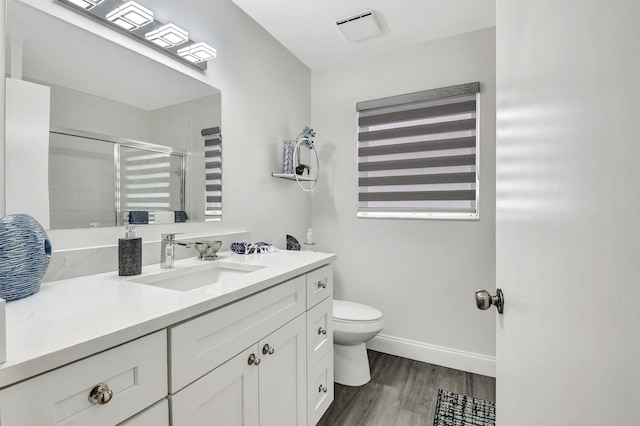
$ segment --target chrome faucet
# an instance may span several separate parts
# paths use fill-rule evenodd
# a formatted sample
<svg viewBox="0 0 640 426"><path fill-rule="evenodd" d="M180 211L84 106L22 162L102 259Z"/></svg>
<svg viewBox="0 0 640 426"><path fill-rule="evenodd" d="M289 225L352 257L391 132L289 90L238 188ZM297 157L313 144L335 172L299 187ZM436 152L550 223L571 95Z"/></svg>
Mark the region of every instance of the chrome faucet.
<svg viewBox="0 0 640 426"><path fill-rule="evenodd" d="M175 241L175 235L179 233L168 233L166 234L161 234L161 247L160 266L165 269L174 267L174 260L175 246L180 245L189 248L194 246L194 243L190 243L182 242Z"/></svg>

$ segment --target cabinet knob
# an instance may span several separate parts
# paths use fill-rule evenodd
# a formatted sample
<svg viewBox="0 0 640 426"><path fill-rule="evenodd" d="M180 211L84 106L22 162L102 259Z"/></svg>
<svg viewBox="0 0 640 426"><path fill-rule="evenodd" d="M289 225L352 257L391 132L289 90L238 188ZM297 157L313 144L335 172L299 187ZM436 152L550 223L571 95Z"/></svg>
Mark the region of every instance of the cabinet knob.
<svg viewBox="0 0 640 426"><path fill-rule="evenodd" d="M251 354L248 359L248 364L251 365L259 365L261 361L261 359L254 354Z"/></svg>
<svg viewBox="0 0 640 426"><path fill-rule="evenodd" d="M92 404L96 404L102 405L106 404L111 401L113 395L113 391L109 389L109 386L105 383L100 383L92 388L89 395L88 399Z"/></svg>
<svg viewBox="0 0 640 426"><path fill-rule="evenodd" d="M327 387L322 385L322 383L319 387L319 393L327 393L328 391Z"/></svg>
<svg viewBox="0 0 640 426"><path fill-rule="evenodd" d="M265 355L270 355L274 353L275 352L275 348L270 346L269 344L265 344L262 349L262 353Z"/></svg>
<svg viewBox="0 0 640 426"><path fill-rule="evenodd" d="M317 285L319 289L324 289L328 286L327 285L326 279L322 279L324 280L319 281Z"/></svg>
<svg viewBox="0 0 640 426"><path fill-rule="evenodd" d="M321 327L319 327L318 332L319 336L320 334L325 335L327 334L327 330L325 328Z"/></svg>

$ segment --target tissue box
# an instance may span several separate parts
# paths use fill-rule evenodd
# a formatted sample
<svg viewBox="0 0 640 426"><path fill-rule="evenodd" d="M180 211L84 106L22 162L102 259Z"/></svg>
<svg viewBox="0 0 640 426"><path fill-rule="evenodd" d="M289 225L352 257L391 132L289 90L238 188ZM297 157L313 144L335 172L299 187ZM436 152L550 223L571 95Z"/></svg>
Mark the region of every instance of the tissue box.
<svg viewBox="0 0 640 426"><path fill-rule="evenodd" d="M0 298L0 363L4 363L6 360L6 303L4 299Z"/></svg>

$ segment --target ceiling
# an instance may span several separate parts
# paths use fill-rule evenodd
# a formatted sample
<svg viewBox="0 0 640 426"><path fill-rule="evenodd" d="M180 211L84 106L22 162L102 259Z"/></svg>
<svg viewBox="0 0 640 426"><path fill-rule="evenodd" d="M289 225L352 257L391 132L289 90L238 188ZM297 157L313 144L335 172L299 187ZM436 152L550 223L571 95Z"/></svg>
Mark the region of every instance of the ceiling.
<svg viewBox="0 0 640 426"><path fill-rule="evenodd" d="M297 57L311 69L318 69L365 56L382 53L418 43L495 26L495 0L314 0L231 0L256 21ZM335 21L369 9L373 9L382 27L382 35L355 42L348 41L337 26Z"/></svg>

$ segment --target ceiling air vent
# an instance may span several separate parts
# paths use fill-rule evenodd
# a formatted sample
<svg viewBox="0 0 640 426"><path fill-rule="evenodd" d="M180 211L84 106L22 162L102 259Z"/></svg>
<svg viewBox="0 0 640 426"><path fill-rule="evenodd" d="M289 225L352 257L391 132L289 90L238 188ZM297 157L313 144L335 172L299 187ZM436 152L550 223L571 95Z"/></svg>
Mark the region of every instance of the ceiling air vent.
<svg viewBox="0 0 640 426"><path fill-rule="evenodd" d="M376 36L381 34L381 28L373 10L367 10L338 20L336 23L347 39L351 41L357 41Z"/></svg>

